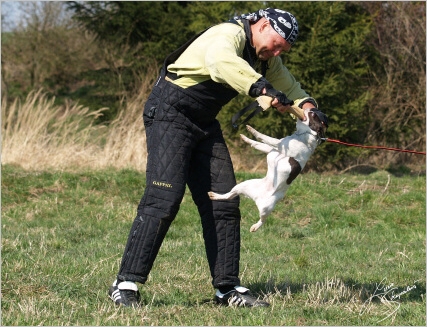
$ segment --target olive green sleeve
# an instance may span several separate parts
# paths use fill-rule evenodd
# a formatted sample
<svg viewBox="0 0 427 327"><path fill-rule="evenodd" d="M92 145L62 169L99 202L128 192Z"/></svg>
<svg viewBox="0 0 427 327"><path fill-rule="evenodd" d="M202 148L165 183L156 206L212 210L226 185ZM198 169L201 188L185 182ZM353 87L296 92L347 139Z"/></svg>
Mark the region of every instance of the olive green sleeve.
<svg viewBox="0 0 427 327"><path fill-rule="evenodd" d="M314 98L313 98L303 89L302 89L301 85L283 64L280 57L274 57L269 60L269 69L267 70L266 79L272 84L274 88L281 91L286 94L287 97L295 102L296 106L303 102L310 99L317 104Z"/></svg>

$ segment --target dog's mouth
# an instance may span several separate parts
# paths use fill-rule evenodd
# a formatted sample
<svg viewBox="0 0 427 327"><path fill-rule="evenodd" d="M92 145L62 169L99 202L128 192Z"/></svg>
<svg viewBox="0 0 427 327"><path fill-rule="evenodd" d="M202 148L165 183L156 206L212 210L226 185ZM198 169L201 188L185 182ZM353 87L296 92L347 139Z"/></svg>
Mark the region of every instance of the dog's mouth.
<svg viewBox="0 0 427 327"><path fill-rule="evenodd" d="M305 111L303 109L296 106L290 106L289 110L287 111L289 112L295 116L297 118L302 121L304 121L306 120Z"/></svg>
<svg viewBox="0 0 427 327"><path fill-rule="evenodd" d="M306 117L305 113L302 114L303 117L297 116L297 117L301 122L302 120L302 122L307 120L307 115Z"/></svg>

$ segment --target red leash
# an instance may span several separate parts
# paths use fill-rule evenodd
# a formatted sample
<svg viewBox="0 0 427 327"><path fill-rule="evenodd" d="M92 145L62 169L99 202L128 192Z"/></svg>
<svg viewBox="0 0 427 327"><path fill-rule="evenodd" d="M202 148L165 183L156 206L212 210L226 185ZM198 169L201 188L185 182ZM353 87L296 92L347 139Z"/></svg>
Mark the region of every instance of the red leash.
<svg viewBox="0 0 427 327"><path fill-rule="evenodd" d="M353 144L340 141L335 139L325 138L321 140L324 140L328 142L329 142L341 144L349 146L359 147L363 148L380 149L388 150L401 152L412 153L417 154L426 155L426 152L421 152L410 150L406 150L402 149L385 147L381 146L366 146L357 144Z"/></svg>

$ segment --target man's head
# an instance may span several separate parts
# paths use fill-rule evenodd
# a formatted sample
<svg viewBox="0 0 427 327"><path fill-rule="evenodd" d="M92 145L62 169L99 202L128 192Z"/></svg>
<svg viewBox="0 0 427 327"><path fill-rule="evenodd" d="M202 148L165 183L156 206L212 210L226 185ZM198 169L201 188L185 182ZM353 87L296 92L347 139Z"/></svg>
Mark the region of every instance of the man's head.
<svg viewBox="0 0 427 327"><path fill-rule="evenodd" d="M262 60L267 60L274 56L278 56L283 51L288 52L297 39L298 33L298 24L294 16L289 12L278 9L266 8L254 13L241 15L240 17L235 17L238 19L247 19L252 23L251 27L252 33L252 44L256 51L258 57Z"/></svg>
<svg viewBox="0 0 427 327"><path fill-rule="evenodd" d="M267 19L276 32L283 38L292 46L295 42L298 36L298 24L296 18L290 13L284 10L268 8L264 10L262 9L259 11L261 16Z"/></svg>

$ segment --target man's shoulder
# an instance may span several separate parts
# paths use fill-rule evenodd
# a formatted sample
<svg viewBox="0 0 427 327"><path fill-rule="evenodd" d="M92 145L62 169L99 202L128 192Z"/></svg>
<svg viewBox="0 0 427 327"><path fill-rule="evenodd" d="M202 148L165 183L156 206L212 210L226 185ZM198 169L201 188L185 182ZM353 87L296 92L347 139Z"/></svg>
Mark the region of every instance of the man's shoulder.
<svg viewBox="0 0 427 327"><path fill-rule="evenodd" d="M242 23L239 21L226 21L212 26L209 30L213 30L217 32L219 31L233 33L243 33L244 35L244 29Z"/></svg>
<svg viewBox="0 0 427 327"><path fill-rule="evenodd" d="M200 42L211 42L219 40L222 42L226 42L236 44L236 43L244 46L246 39L245 33L243 28L239 25L227 22L223 22L213 26L209 28L206 32L201 35Z"/></svg>
<svg viewBox="0 0 427 327"><path fill-rule="evenodd" d="M268 59L268 67L269 67L275 70L281 70L283 67L283 61L281 57L280 56L276 56L274 57L270 57L272 58Z"/></svg>

